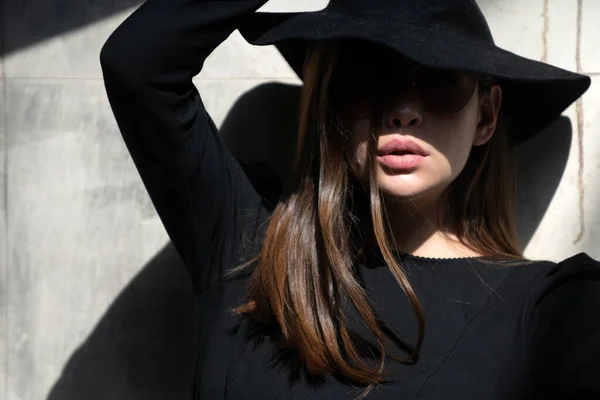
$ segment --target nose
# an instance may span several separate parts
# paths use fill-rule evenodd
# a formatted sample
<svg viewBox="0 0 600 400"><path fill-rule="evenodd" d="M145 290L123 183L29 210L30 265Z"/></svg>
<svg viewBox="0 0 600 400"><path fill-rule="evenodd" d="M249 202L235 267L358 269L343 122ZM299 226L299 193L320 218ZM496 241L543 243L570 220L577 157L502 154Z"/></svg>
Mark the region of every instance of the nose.
<svg viewBox="0 0 600 400"><path fill-rule="evenodd" d="M415 128L421 126L423 118L420 101L414 90L405 91L392 103L392 107L384 114L384 124L381 125L389 129L408 128Z"/></svg>

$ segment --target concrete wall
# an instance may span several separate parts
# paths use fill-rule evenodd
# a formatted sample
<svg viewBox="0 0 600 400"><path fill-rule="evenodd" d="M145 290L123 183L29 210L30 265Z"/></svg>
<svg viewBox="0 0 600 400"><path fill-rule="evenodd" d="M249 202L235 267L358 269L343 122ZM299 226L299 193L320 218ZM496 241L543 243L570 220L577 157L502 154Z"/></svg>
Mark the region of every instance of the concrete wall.
<svg viewBox="0 0 600 400"><path fill-rule="evenodd" d="M141 183L119 134L105 95L98 59L99 51L107 36L139 4L137 0L6 0L0 13L0 219L0 400L62 399L165 399L186 398L191 382L194 330L189 282ZM529 257L559 260L583 250L600 259L600 44L600 3L596 0L479 0L499 45L520 54L594 76L591 89L540 137L520 147L519 204L522 237ZM235 34L214 53L196 82L216 122L221 125L238 96L265 81L299 83L290 69L274 48L252 48ZM273 0L263 9L273 11L314 10L324 7L327 0Z"/></svg>

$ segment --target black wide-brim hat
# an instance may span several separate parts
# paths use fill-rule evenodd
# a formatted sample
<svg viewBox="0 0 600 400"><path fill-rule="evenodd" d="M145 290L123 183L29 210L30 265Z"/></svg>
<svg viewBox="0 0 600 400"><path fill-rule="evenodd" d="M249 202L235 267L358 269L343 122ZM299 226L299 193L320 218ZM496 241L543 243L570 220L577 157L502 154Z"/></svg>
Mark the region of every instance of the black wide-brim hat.
<svg viewBox="0 0 600 400"><path fill-rule="evenodd" d="M353 38L366 40L386 46L419 63L433 68L457 69L491 75L503 90L503 106L511 115L513 139L515 143L521 142L540 131L552 122L587 90L591 83L590 77L520 56L496 46L486 20L475 0L332 0L324 10L309 12L275 13L256 12L244 19L238 28L245 40L252 45L275 45L300 78L307 48L312 42L331 39Z"/></svg>

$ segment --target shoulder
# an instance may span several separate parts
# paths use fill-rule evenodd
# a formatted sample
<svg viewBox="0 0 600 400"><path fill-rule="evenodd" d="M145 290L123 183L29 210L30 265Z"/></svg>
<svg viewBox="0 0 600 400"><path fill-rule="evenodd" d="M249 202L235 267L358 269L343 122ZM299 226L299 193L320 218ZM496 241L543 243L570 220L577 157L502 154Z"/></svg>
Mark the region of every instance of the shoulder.
<svg viewBox="0 0 600 400"><path fill-rule="evenodd" d="M533 309L540 305L550 293L554 296L559 292L571 292L580 285L598 284L600 277L600 262L592 258L585 253L580 253L562 261L558 262L539 260L527 260L509 261L494 265L496 271L498 266L506 272L503 287L514 293L522 293L521 297L526 301L528 309Z"/></svg>
<svg viewBox="0 0 600 400"><path fill-rule="evenodd" d="M574 281L597 280L600 276L600 261L595 260L585 253L579 253L556 264L548 270L540 283L538 290L540 296L552 289L562 284Z"/></svg>
<svg viewBox="0 0 600 400"><path fill-rule="evenodd" d="M581 253L550 266L546 267L531 290L528 307L530 311L538 315L548 313L556 315L567 310L581 312L587 312L592 302L600 301L600 262L595 260L585 253Z"/></svg>
<svg viewBox="0 0 600 400"><path fill-rule="evenodd" d="M578 315L591 315L596 312L593 305L600 305L600 262L592 258L585 253L581 253L553 265L542 274L532 289L530 294L528 307L530 315L529 319L535 322L541 319L558 318L573 318ZM597 319L593 317L590 321Z"/></svg>
<svg viewBox="0 0 600 400"><path fill-rule="evenodd" d="M545 382L543 386L561 398L589 398L600 395L600 365L597 361L600 357L600 263L583 252L555 264L546 270L531 290L524 317L524 325L527 341L526 349L534 382Z"/></svg>

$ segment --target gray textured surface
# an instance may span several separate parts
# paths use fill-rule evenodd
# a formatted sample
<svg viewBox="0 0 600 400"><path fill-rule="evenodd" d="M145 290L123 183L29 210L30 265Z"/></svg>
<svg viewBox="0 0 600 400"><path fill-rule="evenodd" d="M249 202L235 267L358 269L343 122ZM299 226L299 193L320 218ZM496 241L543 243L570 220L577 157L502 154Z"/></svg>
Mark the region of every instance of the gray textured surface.
<svg viewBox="0 0 600 400"><path fill-rule="evenodd" d="M3 29L6 58L5 73L7 77L36 78L97 78L101 76L98 60L98 54L105 39L122 20L121 12L143 2L138 0L4 0L5 22Z"/></svg>
<svg viewBox="0 0 600 400"><path fill-rule="evenodd" d="M600 15L600 3L596 0L583 0L582 9L582 24L581 28L582 40L581 44L582 60L582 70L587 72L600 74L600 42L598 39L600 36L600 25L597 17Z"/></svg>
<svg viewBox="0 0 600 400"><path fill-rule="evenodd" d="M157 225L143 228L146 221L155 219L155 212L124 147L107 103L101 81L85 82L70 81L40 84L36 82L9 80L6 86L7 96L8 167L10 174L7 188L9 213L8 218L9 231L8 308L8 354L10 387L24 399L42 399L61 368L56 359L66 360L76 344L84 340L88 332L81 327L92 327L122 287L127 284L140 268L167 240ZM36 385L31 385L31 376L35 376Z"/></svg>
<svg viewBox="0 0 600 400"><path fill-rule="evenodd" d="M585 200L584 207L586 211L586 235L584 235L583 248L592 253L598 258L600 258L600 145L600 75L594 75L589 93L582 101L582 110L583 114L582 123L585 134L583 141L584 152L585 158L583 180L583 185L585 189ZM600 60L600 50L597 54L597 60Z"/></svg>
<svg viewBox="0 0 600 400"><path fill-rule="evenodd" d="M4 82L1 73L2 60L0 60L0 400L6 397L7 388L6 381L7 375L6 371L7 361L7 340L6 336L7 332L6 318L8 310L7 302L7 291L8 285L6 271L6 208L5 196L6 192L5 181L6 172L5 167L5 111Z"/></svg>
<svg viewBox="0 0 600 400"><path fill-rule="evenodd" d="M121 139L105 95L98 62L98 52L110 32L140 3L136 0L4 0L4 22L1 26L0 76L0 178L7 174L8 180L0 179L0 400L60 400L136 398L153 399L186 398L191 384L194 327L189 281L165 233ZM530 257L558 260L583 250L600 259L600 77L596 75L590 91L539 137L519 147L519 213L521 234ZM269 132L275 148L285 144L277 134L290 128L283 108L296 102L297 82L290 68L273 47L251 48L235 33L209 59L204 70L195 81L210 112L234 152L246 158L264 157L257 132ZM516 53L584 73L600 73L599 25L600 3L596 0L479 0L498 44ZM296 11L320 9L327 0L272 0L262 9L269 11ZM248 130L250 118L266 123L263 129ZM271 107L269 98L279 99ZM275 113L280 119L268 119Z"/></svg>
<svg viewBox="0 0 600 400"><path fill-rule="evenodd" d="M125 286L106 311L94 324L91 332L63 366L61 375L51 388L48 400L83 399L89 400L130 399L160 400L167 399L190 399L194 367L194 337L193 300L187 272L182 268L179 257L172 246L168 245L161 249L157 247L158 252L154 258L140 268L140 272Z"/></svg>

